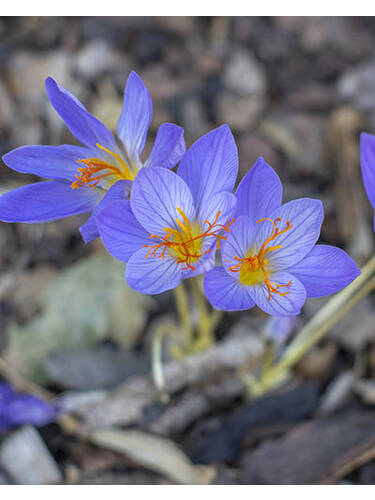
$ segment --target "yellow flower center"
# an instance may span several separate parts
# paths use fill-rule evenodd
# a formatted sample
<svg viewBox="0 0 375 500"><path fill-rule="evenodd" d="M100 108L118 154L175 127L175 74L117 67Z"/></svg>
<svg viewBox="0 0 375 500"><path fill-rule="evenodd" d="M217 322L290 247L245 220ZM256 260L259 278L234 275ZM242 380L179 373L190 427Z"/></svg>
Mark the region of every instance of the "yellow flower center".
<svg viewBox="0 0 375 500"><path fill-rule="evenodd" d="M214 220L212 223L207 220L203 221L209 227L203 232L201 226L198 222L190 222L182 209L177 208L182 220L176 218L175 221L179 227L178 229L168 228L162 228L165 232L165 236L150 235L150 238L158 239L159 243L152 245L144 245L149 249L145 258L155 257L159 257L164 260L166 251L180 263L184 264L183 270L189 269L192 271L196 270L194 264L203 256L211 251L212 247L202 253L203 238L213 236L216 240L216 248L219 248L221 239L225 241L226 237L219 234L222 231L228 232L230 227L234 220L228 221L224 224L218 224L217 222L222 211L218 211Z"/></svg>
<svg viewBox="0 0 375 500"><path fill-rule="evenodd" d="M134 180L135 174L126 164L120 155L113 152L97 143L96 146L107 153L112 158L112 162L107 161L97 158L79 159L77 162L85 166L78 168L78 174L76 174L76 180L72 182L71 187L73 189L78 189L84 186L92 187L95 188L102 179L106 178L110 185L121 179L128 180Z"/></svg>
<svg viewBox="0 0 375 500"><path fill-rule="evenodd" d="M289 295L289 291L280 291L280 288L291 286L291 280L286 284L279 284L270 280L269 275L273 271L270 268L268 259L266 257L267 254L283 247L280 245L268 246L277 237L290 230L293 226L288 220L285 228L281 230L277 225L282 219L278 218L274 220L266 218L260 219L257 223L268 221L273 224L273 229L271 234L262 245L260 249L255 255L251 248L245 258L240 258L236 256L233 258L239 263L228 268L232 272L239 272L239 279L242 285L254 286L264 283L268 291L268 300L271 300L272 292L281 296Z"/></svg>

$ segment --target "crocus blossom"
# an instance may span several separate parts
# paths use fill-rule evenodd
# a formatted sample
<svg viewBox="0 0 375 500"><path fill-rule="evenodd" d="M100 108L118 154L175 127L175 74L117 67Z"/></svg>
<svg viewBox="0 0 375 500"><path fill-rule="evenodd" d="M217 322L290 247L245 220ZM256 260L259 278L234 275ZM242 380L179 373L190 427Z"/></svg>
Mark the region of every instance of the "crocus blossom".
<svg viewBox="0 0 375 500"><path fill-rule="evenodd" d="M107 206L99 214L97 220L99 232L106 248L114 257L126 263L126 279L130 286L137 291L149 294L156 294L177 287L182 279L202 274L215 265L215 249L230 228L236 204L236 198L232 193L238 169L237 149L232 135L228 127L223 125L199 139L187 152L181 160L177 174L162 168L143 169L133 181L131 201L117 201Z"/></svg>
<svg viewBox="0 0 375 500"><path fill-rule="evenodd" d="M207 273L204 280L204 289L207 297L214 308L232 311L251 309L255 304L269 314L276 316L298 315L307 297L320 297L334 293L346 286L357 277L360 271L352 259L341 249L327 245L316 245L320 232L323 219L323 207L320 201L308 198L296 199L281 206L282 192L282 185L276 173L261 157L248 174L243 178L236 191L237 203L236 219L221 249L222 266L214 268Z"/></svg>
<svg viewBox="0 0 375 500"><path fill-rule="evenodd" d="M366 192L370 202L375 211L375 136L367 133L362 133L360 140L360 147L361 167L363 180ZM374 219L373 226L375 232L375 214Z"/></svg>
<svg viewBox="0 0 375 500"><path fill-rule="evenodd" d="M140 159L152 117L152 102L149 92L138 75L133 71L129 76L125 90L123 106L117 126L118 143L108 128L88 112L74 96L49 77L46 81L46 90L51 104L64 121L66 125L82 146L65 145L55 146L25 146L17 148L3 156L3 160L7 166L19 172L34 174L51 180L45 182L29 184L11 191L0 197L0 220L7 222L19 222L34 223L51 221L76 214L93 212L88 220L80 229L83 239L88 242L97 237L96 216L100 209L114 200L127 198L130 185L141 168L156 166L166 168L174 167L185 152L185 144L182 129L174 124L166 123L160 126L150 155L144 163Z"/></svg>
<svg viewBox="0 0 375 500"><path fill-rule="evenodd" d="M21 425L30 424L37 426L42 426L54 421L57 415L56 410L49 404L38 397L30 394L17 394L12 387L4 382L0 382L0 432L7 429Z"/></svg>

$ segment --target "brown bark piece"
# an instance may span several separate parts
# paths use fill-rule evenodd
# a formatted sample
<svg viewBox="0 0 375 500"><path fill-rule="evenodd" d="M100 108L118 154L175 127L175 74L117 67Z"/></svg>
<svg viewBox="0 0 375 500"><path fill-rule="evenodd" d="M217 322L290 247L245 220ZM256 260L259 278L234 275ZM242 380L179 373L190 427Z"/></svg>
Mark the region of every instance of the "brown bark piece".
<svg viewBox="0 0 375 500"><path fill-rule="evenodd" d="M330 471L336 471L339 464L343 464L358 450L375 440L375 412L361 409L349 409L343 412L324 419L314 420L296 427L282 438L264 443L256 450L247 454L243 459L242 484L313 484L330 481L342 476L342 472L336 475Z"/></svg>

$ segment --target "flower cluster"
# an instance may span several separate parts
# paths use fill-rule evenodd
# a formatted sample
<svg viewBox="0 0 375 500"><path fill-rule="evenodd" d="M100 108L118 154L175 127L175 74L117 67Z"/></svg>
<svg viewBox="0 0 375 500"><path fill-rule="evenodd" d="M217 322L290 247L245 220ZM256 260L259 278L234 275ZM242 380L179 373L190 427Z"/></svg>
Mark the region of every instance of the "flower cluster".
<svg viewBox="0 0 375 500"><path fill-rule="evenodd" d="M346 286L358 276L359 270L353 260L341 249L327 245L317 245L323 218L323 207L320 201L307 198L295 200L282 205L282 185L275 171L260 157L233 193L238 171L238 157L236 144L228 126L223 125L200 138L186 152L182 128L172 124L161 125L149 158L144 162L140 159L152 115L151 97L139 76L132 72L126 86L123 107L117 127L118 143L106 127L86 111L79 101L50 78L45 82L50 101L82 146L24 146L3 156L6 165L17 171L35 174L53 180L29 185L7 193L0 198L0 220L8 222L44 222L79 213L91 212L90 218L80 229L86 243L100 235L109 253L126 264L126 280L134 290L148 294L157 294L177 287L181 280L204 274L204 292L215 309L232 311L250 309L256 304L268 314L278 317L298 315L307 297L318 297L334 293ZM366 149L363 165L366 186L371 201L375 203L375 174L371 174L367 164L374 164L375 148L372 142ZM217 250L221 250L221 265L216 265ZM170 170L178 164L177 172Z"/></svg>

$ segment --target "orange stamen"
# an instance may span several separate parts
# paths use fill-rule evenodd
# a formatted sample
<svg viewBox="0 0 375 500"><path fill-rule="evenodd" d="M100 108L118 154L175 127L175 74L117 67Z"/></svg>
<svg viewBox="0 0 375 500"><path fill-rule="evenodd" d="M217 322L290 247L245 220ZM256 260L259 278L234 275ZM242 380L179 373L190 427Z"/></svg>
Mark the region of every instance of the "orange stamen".
<svg viewBox="0 0 375 500"><path fill-rule="evenodd" d="M283 247L280 245L268 246L275 238L288 231L293 227L289 220L286 223L286 227L281 230L277 225L281 220L279 217L274 220L267 218L257 220L257 223L268 221L273 224L273 229L269 237L265 240L257 254L243 258L236 256L234 258L238 263L228 268L232 272L240 272L240 280L245 284L256 284L260 277L258 272L260 272L268 291L268 300L271 301L271 294L274 293L283 296L289 295L289 291L282 292L279 288L291 286L291 280L286 284L279 284L270 280L265 266L268 264L267 254Z"/></svg>
<svg viewBox="0 0 375 500"><path fill-rule="evenodd" d="M177 210L183 220L175 219L179 227L178 230L171 228L162 228L165 232L165 236L154 235L150 235L150 238L155 238L161 241L155 245L143 245L149 249L145 258L157 257L165 259L165 253L168 249L177 260L177 263L185 264L182 270L190 269L192 271L196 270L193 265L198 259L211 251L211 248L203 252L201 250L203 238L213 236L216 240L216 248L220 248L220 241L227 238L219 233L223 231L228 232L235 219L228 221L224 224L218 224L217 222L222 211L218 211L214 220L212 223L207 220L203 221L209 227L203 232L199 232L200 227L196 224L192 224L181 209L177 207ZM192 235L198 231L198 234Z"/></svg>
<svg viewBox="0 0 375 500"><path fill-rule="evenodd" d="M120 166L116 166L104 160L97 158L80 159L76 162L86 165L83 167L79 167L76 176L76 180L71 185L71 189L78 189L85 186L96 188L99 182L105 177L114 176L118 179L126 179L133 180L135 176L130 170L124 161L121 156L111 151L97 143L96 146L107 153L115 159Z"/></svg>

